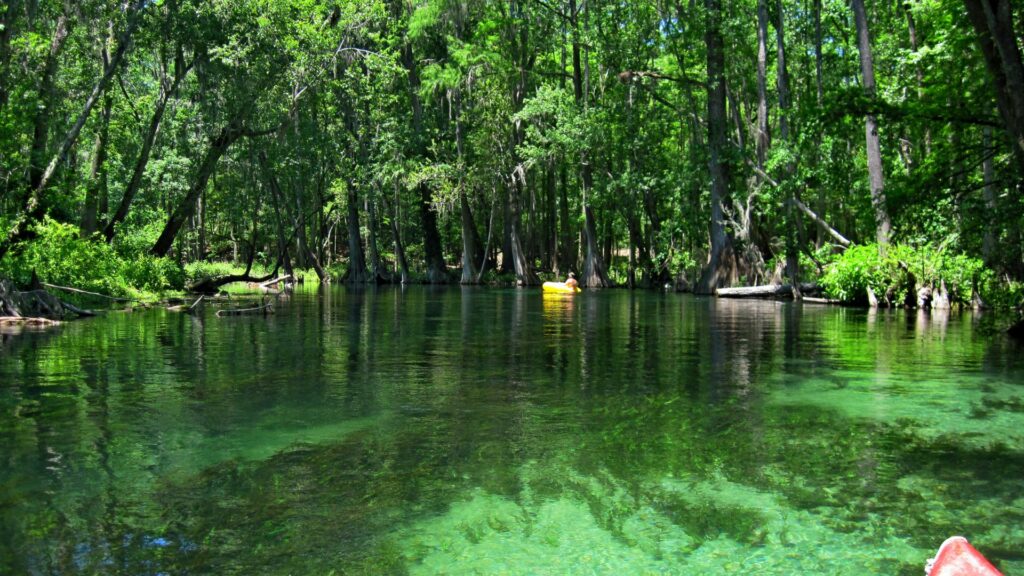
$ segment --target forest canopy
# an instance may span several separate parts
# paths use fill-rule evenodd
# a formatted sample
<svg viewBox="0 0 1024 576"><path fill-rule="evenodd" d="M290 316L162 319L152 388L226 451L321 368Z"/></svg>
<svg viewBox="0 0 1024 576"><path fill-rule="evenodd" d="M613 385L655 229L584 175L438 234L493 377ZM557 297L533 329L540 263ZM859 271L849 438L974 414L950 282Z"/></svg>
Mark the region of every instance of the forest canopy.
<svg viewBox="0 0 1024 576"><path fill-rule="evenodd" d="M107 291L182 289L211 275L222 282L296 270L348 282L486 283L504 277L525 286L574 271L586 287L678 285L704 294L728 286L819 281L834 298L857 299L871 293L894 304L922 285L963 301L979 297L1016 305L1024 266L1022 229L1024 179L1024 8L1007 0L717 0L609 2L598 0L421 1L277 0L7 0L0 8L0 274L25 284L31 276Z"/></svg>

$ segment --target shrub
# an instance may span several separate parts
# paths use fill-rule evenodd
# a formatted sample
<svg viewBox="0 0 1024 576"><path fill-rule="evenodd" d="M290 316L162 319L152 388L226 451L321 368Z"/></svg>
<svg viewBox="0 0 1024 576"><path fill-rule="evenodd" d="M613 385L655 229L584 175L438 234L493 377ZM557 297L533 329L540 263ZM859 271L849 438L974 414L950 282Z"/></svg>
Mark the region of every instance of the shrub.
<svg viewBox="0 0 1024 576"><path fill-rule="evenodd" d="M928 245L917 247L902 245L890 245L884 257L879 254L877 244L853 245L827 266L824 275L818 280L829 297L845 301L866 302L869 286L881 300L887 298L889 303L899 305L909 295L916 296L916 290L924 285L938 288L944 281L951 303L969 303L976 289L986 304L1002 307L1019 305L1022 290L1019 284L1002 282L992 270L988 269L980 259L962 254L952 254ZM911 286L911 275L915 283Z"/></svg>
<svg viewBox="0 0 1024 576"><path fill-rule="evenodd" d="M146 255L122 258L111 246L99 239L81 239L77 227L47 219L35 226L36 238L18 246L0 262L0 275L9 277L22 286L29 284L33 270L42 282L71 287L117 296L127 296L142 292L156 292L181 289L185 277L178 265L169 259Z"/></svg>
<svg viewBox="0 0 1024 576"><path fill-rule="evenodd" d="M839 258L826 266L825 273L819 281L828 297L845 301L860 302L867 302L867 290L869 286L877 294L885 295L887 286L899 280L899 270L888 266L886 260L880 256L876 245L850 246ZM903 276L901 284L906 284Z"/></svg>

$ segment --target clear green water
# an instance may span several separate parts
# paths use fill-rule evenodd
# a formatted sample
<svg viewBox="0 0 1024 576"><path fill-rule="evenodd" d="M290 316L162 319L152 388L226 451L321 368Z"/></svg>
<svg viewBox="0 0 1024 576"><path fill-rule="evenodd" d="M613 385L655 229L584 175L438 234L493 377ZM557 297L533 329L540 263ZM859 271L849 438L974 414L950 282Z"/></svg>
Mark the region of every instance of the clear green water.
<svg viewBox="0 0 1024 576"><path fill-rule="evenodd" d="M1024 350L1000 337L982 336L972 316L937 317L759 302L730 302L668 294L612 291L546 299L537 291L420 288L355 291L336 288L296 294L270 318L215 318L210 307L197 317L155 310L72 323L51 332L4 337L0 346L0 574L882 574L921 574L923 564L947 535L964 534L1008 574L1024 574Z"/></svg>

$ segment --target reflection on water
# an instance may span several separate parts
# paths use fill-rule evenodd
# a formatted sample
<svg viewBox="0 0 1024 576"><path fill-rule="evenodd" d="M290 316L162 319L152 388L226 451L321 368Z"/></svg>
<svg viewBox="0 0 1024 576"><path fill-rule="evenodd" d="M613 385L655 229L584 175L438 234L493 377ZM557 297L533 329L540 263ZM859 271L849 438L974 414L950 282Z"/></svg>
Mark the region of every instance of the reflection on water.
<svg viewBox="0 0 1024 576"><path fill-rule="evenodd" d="M970 316L870 311L618 291L548 296L535 291L464 288L335 289L299 293L269 318L216 318L212 307L193 317L158 310L115 315L4 339L0 355L0 574L727 574L916 574L945 536L964 533L1009 574L1024 569L1024 393L1020 349L1001 339L975 335Z"/></svg>

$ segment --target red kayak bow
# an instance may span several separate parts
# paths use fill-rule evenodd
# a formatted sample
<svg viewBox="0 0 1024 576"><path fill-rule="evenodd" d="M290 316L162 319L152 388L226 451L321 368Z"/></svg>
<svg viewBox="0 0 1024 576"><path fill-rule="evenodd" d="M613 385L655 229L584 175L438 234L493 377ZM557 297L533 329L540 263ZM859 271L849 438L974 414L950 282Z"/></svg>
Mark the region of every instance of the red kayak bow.
<svg viewBox="0 0 1024 576"><path fill-rule="evenodd" d="M949 538L941 545L935 558L930 559L925 569L926 576L1003 576L1000 572L990 563L962 536L954 536Z"/></svg>

